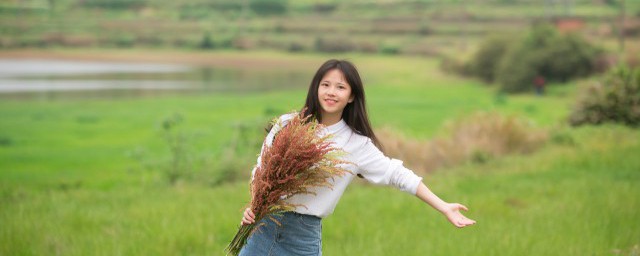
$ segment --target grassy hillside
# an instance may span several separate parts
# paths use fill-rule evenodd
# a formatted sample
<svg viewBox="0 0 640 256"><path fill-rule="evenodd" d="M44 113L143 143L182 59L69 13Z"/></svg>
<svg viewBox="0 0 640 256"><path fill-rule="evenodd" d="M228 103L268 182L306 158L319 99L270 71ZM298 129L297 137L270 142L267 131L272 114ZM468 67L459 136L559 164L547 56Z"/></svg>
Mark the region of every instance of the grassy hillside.
<svg viewBox="0 0 640 256"><path fill-rule="evenodd" d="M572 129L562 125L573 101L576 85L550 88L552 93L544 97L525 95L497 98L491 88L478 86L478 82L446 76L436 69L437 61L419 58L357 55L345 56L356 62L365 80L371 116L375 127L389 126L414 138L429 138L445 132L442 127L449 120L485 109L527 118L541 127L557 131L559 138L550 140L540 151L528 156L513 156L492 160L484 164L469 164L424 175L425 182L444 199L466 203L472 210L467 214L478 221L477 225L461 230L452 227L434 211L411 196L391 189L371 186L357 182L349 188L335 212L323 222L323 247L326 255L585 255L632 254L635 246L640 245L640 224L636 220L640 213L640 161L636 156L640 149L640 131L613 125ZM182 182L170 187L157 170L143 170L129 155L138 148L144 148L151 160L165 158L169 155L159 134L162 120L173 113L182 113L185 118L183 129L198 136L193 142L196 154L214 159L234 135L234 123L242 122L260 124L269 118L270 113L300 108L306 89L304 85L298 90L243 94L237 93L113 100L91 100L31 101L1 100L0 109L0 255L61 254L68 255L159 254L219 255L236 230L242 208L248 199L248 186L244 180L212 187L199 182ZM320 64L327 56L257 53L264 58L307 62ZM228 52L221 55L228 61L244 59L254 53ZM207 171L216 171L214 162ZM243 163L248 173L251 163ZM215 59L216 53L206 56Z"/></svg>
<svg viewBox="0 0 640 256"><path fill-rule="evenodd" d="M301 52L317 51L328 52L340 51L435 56L456 54L474 47L485 35L497 33L518 33L534 21L542 19L552 20L559 17L577 17L585 21L585 26L578 32L612 49L617 49L615 44L617 29L611 21L616 19L619 12L618 5L588 1L571 1L570 5L554 2L517 0L511 1L411 1L399 0L378 2L364 1L253 1L171 1L69 0L29 1L10 1L0 4L0 48L76 48L139 48L274 49L282 51ZM628 41L638 41L637 24L640 7L637 1L626 1L626 15L631 29ZM261 3L276 7L276 12L257 3Z"/></svg>

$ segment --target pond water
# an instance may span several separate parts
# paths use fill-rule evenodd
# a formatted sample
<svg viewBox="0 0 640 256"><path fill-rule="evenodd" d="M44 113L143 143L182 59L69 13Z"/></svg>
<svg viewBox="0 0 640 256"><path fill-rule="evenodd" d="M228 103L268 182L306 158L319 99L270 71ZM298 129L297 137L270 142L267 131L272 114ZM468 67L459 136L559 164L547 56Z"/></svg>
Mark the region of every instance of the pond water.
<svg viewBox="0 0 640 256"><path fill-rule="evenodd" d="M0 98L35 99L100 98L120 98L175 94L190 94L267 91L291 88L306 88L313 74L286 70L227 69L207 66L194 66L167 64L111 62L77 61L38 59L0 59Z"/></svg>

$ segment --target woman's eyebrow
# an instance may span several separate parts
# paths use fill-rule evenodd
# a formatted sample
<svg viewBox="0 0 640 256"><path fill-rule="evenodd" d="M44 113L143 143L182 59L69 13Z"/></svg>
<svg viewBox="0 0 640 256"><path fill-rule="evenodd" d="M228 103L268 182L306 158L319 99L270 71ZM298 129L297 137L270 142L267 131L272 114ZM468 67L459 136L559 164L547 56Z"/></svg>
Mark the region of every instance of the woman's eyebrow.
<svg viewBox="0 0 640 256"><path fill-rule="evenodd" d="M331 84L331 81L327 80L324 80L319 83L327 83ZM337 82L334 84L342 85L346 85L346 83L342 82Z"/></svg>

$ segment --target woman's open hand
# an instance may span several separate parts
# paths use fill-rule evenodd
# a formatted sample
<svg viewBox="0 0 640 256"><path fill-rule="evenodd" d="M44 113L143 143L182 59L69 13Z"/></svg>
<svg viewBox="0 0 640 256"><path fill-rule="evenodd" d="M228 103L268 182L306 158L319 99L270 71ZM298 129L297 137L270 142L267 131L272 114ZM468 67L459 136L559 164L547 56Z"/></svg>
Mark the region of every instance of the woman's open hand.
<svg viewBox="0 0 640 256"><path fill-rule="evenodd" d="M468 211L467 207L461 204L457 203L450 203L448 204L447 204L443 212L442 212L453 225L459 228L462 228L476 223L477 222L466 217L460 212L461 210Z"/></svg>
<svg viewBox="0 0 640 256"><path fill-rule="evenodd" d="M253 224L255 221L255 216L253 212L252 212L250 208L246 208L243 214L243 219L242 217L241 225L246 225Z"/></svg>

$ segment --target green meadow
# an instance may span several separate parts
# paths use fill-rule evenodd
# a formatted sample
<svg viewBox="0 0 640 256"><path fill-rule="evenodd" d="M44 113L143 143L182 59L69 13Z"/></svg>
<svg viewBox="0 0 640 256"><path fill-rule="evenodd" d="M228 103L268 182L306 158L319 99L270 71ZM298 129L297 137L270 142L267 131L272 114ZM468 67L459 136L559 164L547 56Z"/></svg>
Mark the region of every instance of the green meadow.
<svg viewBox="0 0 640 256"><path fill-rule="evenodd" d="M573 128L565 124L580 87L589 84L588 80L549 86L546 96L496 94L494 88L476 81L442 73L435 59L400 56L347 54L337 57L350 59L358 66L365 83L370 117L375 128L389 127L411 138L426 139L447 134L447 122L479 112L493 112L527 119L537 128L548 130L549 140L535 153L496 158L483 163L468 163L422 175L426 184L444 200L466 204L471 210L466 214L477 221L476 225L463 229L454 228L438 213L412 196L387 187L372 186L358 180L350 186L333 214L323 221L323 253L329 255L637 255L640 251L640 130L622 126L608 125ZM249 198L247 177L253 162L237 163L246 170L242 178L214 185L188 180L169 185L159 170L144 167L131 155L142 149L147 160L166 159L170 154L161 135L161 121L175 113L183 115L182 130L192 135L190 152L209 161L199 169L206 175L214 175L224 150L237 134L237 124L253 124L251 134L264 135L258 128L276 115L300 108L306 95L307 83L298 88L263 92L230 92L117 99L18 100L3 98L0 103L0 255L220 255L237 230L242 210ZM243 60L254 58L297 63L311 75L328 55L230 51L202 53L214 59ZM259 150L254 147L238 159L254 159ZM151 50L139 54L164 54Z"/></svg>

